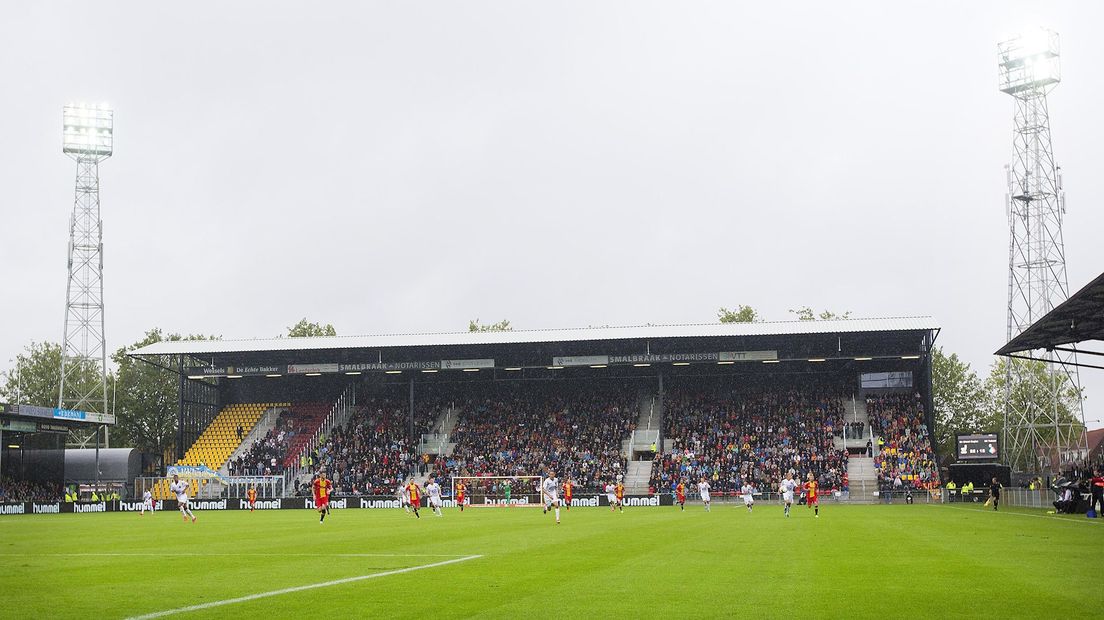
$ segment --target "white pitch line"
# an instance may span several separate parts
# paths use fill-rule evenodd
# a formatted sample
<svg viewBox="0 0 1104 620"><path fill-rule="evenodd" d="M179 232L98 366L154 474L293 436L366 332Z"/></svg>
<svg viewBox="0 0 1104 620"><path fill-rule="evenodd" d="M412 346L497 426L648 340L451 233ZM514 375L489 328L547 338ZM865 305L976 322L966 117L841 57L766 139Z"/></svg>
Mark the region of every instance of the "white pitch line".
<svg viewBox="0 0 1104 620"><path fill-rule="evenodd" d="M410 572L467 561L484 557L480 555L471 555L445 561L353 577L259 593L235 598L216 601L131 617L129 620L145 620L232 604L251 601L263 598L309 590L328 587Z"/></svg>
<svg viewBox="0 0 1104 620"><path fill-rule="evenodd" d="M1012 512L992 511L956 506L942 505L947 508L986 514L998 514L1055 520L1067 523L1083 523L1091 525L1101 525L1100 520L1092 520L1087 518L1080 520L1073 518L1067 518L1054 515L1040 515L1017 512Z"/></svg>
<svg viewBox="0 0 1104 620"><path fill-rule="evenodd" d="M384 558L391 557L458 558L461 554L398 554L376 553L212 553L190 552L124 552L118 553L76 552L62 552L60 553L0 553L0 557L23 557L32 555L46 557L233 557L237 556L248 557L345 557L354 558L375 557Z"/></svg>

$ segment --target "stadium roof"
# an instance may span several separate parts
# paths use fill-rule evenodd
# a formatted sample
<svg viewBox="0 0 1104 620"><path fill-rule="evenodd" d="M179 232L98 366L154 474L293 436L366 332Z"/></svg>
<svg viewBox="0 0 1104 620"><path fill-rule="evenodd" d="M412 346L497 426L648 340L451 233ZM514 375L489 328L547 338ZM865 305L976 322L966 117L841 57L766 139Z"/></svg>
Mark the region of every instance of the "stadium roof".
<svg viewBox="0 0 1104 620"><path fill-rule="evenodd" d="M1061 346L1085 341L1104 340L1104 273L1095 279L1026 329L997 351L996 355L1011 356L1015 353L1034 350L1056 350L1074 351ZM1082 350L1077 352L1099 355L1100 353ZM1092 367L1100 367L1086 364L1077 364Z"/></svg>
<svg viewBox="0 0 1104 620"><path fill-rule="evenodd" d="M931 317L888 318L774 322L628 326L624 327L599 327L488 332L413 333L409 334L309 337L231 340L165 341L151 344L130 353L131 356L163 355L196 355L224 353L323 350L433 346L536 343L588 341L633 340L656 338L675 338L859 333L866 332L939 331L939 324Z"/></svg>

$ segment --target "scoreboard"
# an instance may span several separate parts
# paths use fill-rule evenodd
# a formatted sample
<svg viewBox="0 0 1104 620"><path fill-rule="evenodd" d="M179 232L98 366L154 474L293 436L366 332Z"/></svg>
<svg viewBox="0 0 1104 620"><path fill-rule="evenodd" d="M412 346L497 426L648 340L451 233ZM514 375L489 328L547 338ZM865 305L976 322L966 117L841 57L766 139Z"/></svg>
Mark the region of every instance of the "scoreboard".
<svg viewBox="0 0 1104 620"><path fill-rule="evenodd" d="M957 456L958 461L968 461L997 460L1000 456L998 442L998 436L994 434L973 434L956 436Z"/></svg>

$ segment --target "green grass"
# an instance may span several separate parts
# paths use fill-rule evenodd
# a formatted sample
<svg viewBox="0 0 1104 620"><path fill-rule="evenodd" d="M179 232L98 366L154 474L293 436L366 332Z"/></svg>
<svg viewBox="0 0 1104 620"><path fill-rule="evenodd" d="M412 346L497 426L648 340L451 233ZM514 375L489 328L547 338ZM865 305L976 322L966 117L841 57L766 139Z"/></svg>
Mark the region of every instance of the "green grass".
<svg viewBox="0 0 1104 620"><path fill-rule="evenodd" d="M415 519L400 510L335 510L322 526L312 511L202 512L196 524L185 524L173 511L142 517L130 513L0 516L0 579L4 617L128 617L287 588L423 565L476 554L478 559L172 615L181 618L384 617L684 617L885 618L904 617L1079 617L1099 607L1099 589L1104 560L1104 523L1079 517L1046 517L1043 512L1011 509L996 513L972 507L928 506L824 506L819 520L802 506L787 520L775 504L760 504L752 515L732 505L716 505L709 514L700 507L628 508L620 515L603 508L577 508L564 513L561 526L534 509L447 510L444 518Z"/></svg>

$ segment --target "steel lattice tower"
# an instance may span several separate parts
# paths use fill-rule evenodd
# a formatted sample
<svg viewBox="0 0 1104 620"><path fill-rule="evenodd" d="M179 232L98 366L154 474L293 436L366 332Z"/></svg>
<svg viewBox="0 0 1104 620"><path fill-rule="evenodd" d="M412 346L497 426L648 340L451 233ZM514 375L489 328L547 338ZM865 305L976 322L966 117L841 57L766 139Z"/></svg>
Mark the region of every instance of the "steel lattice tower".
<svg viewBox="0 0 1104 620"><path fill-rule="evenodd" d="M104 326L102 229L100 216L98 164L112 155L113 133L113 112L105 106L71 105L63 111L63 151L77 163L74 205L70 223L70 237L68 251L68 277L58 407L107 414L106 348Z"/></svg>
<svg viewBox="0 0 1104 620"><path fill-rule="evenodd" d="M1043 28L998 44L1000 90L1015 99L1012 164L1008 167L1008 194L1006 198L1010 231L1007 334L1009 341L1069 297L1062 227L1066 207L1060 175L1053 156L1047 101L1047 95L1060 81L1059 43L1057 34ZM1076 367L1067 365L1071 356L1048 350L1037 355L1044 363L1007 358L1004 404L1004 447L1007 463L1019 471L1058 471L1062 466L1048 457L1055 451L1062 458L1083 445L1083 412L1079 397L1075 409L1062 394L1072 388L1081 393Z"/></svg>

